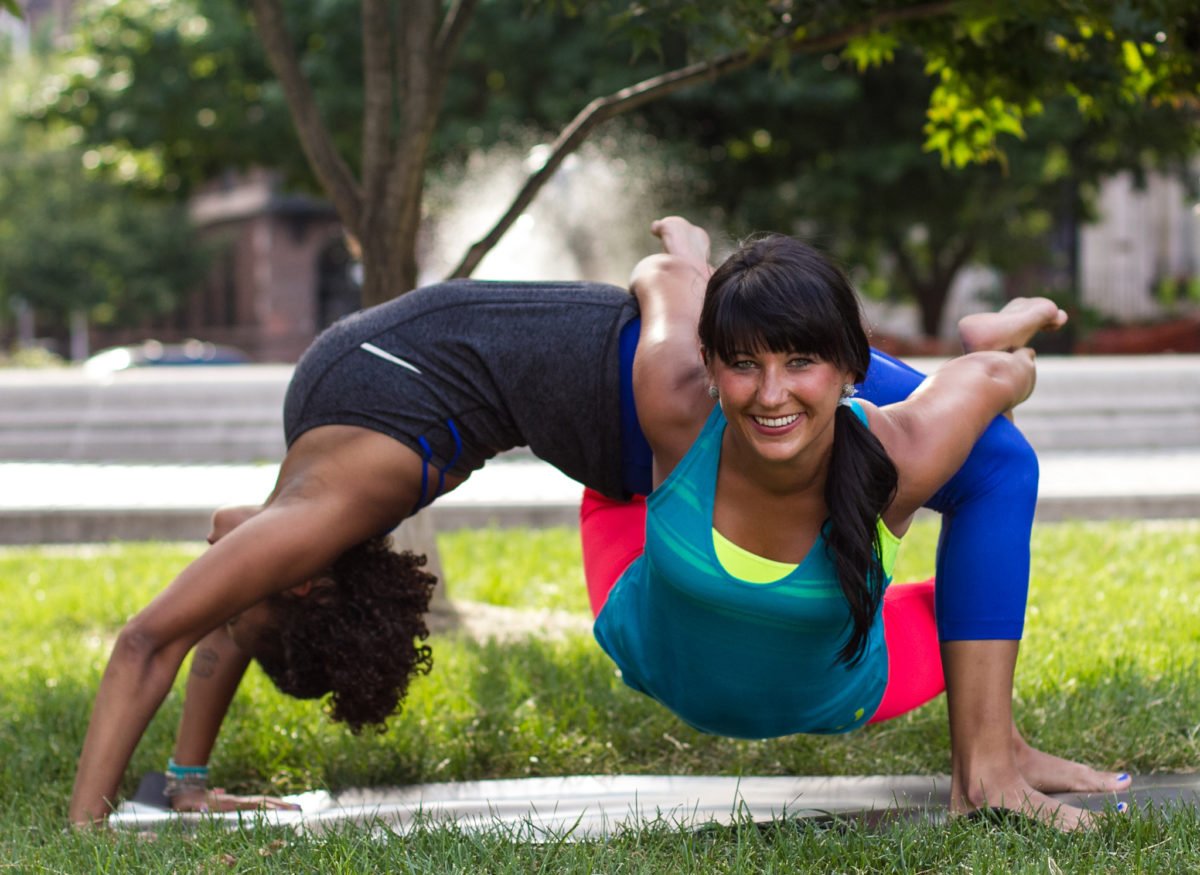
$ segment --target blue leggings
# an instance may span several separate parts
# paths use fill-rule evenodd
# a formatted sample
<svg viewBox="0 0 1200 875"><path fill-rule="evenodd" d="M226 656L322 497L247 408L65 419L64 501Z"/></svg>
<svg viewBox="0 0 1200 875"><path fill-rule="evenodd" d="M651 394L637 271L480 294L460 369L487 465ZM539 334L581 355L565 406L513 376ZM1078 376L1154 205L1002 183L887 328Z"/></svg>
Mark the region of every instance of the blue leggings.
<svg viewBox="0 0 1200 875"><path fill-rule="evenodd" d="M1000 416L985 431L958 472L925 504L943 516L937 554L935 598L939 638L944 641L1001 639L1016 640L1022 637L1030 564L1030 536L1037 496L1038 466L1035 453L1013 424ZM652 487L650 449L638 425L632 383L632 363L640 329L640 319L627 324L621 334L621 385L624 483L628 493L648 494ZM905 399L925 377L922 373L873 348L867 378L858 388L862 397L880 406Z"/></svg>

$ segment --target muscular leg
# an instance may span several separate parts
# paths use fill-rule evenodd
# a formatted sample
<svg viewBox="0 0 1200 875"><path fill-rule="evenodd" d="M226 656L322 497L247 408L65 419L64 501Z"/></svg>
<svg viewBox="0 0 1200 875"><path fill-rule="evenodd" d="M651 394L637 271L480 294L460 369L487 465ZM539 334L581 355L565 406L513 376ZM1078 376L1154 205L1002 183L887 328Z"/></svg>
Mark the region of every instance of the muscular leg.
<svg viewBox="0 0 1200 875"><path fill-rule="evenodd" d="M938 545L936 589L938 629L941 640L1002 638L1019 639L1022 634L1029 573L1029 546L1037 487L1037 458L1026 441L1010 422L997 418L976 444L961 469L926 504L942 515L942 530ZM877 405L890 404L908 397L925 376L902 362L873 350L868 375L860 389L862 396Z"/></svg>
<svg viewBox="0 0 1200 875"><path fill-rule="evenodd" d="M1034 750L1022 739L1013 722L1011 708L1013 670L1023 626L1029 571L1029 542L1037 491L1037 458L1025 440L1009 421L997 418L981 438L959 472L928 503L944 515L937 559L937 618L945 672L952 741L952 810L961 813L1005 797L1006 805L1052 817L1062 806L1037 792L1122 790L1129 786L1128 777L1099 772ZM877 404L894 402L910 393L924 376L886 355L873 352L871 367L862 389L863 396ZM1060 813L1061 825L1078 825L1082 812L1068 807Z"/></svg>

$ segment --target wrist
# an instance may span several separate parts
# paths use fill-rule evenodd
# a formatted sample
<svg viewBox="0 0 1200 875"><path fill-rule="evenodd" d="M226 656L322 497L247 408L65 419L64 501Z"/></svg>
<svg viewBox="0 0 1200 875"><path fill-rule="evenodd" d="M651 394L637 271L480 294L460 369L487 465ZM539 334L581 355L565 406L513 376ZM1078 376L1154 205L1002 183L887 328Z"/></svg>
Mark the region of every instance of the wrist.
<svg viewBox="0 0 1200 875"><path fill-rule="evenodd" d="M171 800L184 795L204 794L207 789L209 771L207 765L180 765L170 758L164 771L166 779L165 795Z"/></svg>

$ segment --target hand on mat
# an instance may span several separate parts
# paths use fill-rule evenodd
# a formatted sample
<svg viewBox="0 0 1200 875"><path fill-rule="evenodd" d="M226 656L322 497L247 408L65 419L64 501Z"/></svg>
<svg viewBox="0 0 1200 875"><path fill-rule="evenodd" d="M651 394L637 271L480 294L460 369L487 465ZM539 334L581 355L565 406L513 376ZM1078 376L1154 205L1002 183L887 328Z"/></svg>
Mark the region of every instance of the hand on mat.
<svg viewBox="0 0 1200 875"><path fill-rule="evenodd" d="M211 790L180 793L172 799L172 810L183 812L227 812L245 810L283 810L298 811L302 808L294 803L290 803L276 797L257 795L244 796L226 793L223 789L217 788Z"/></svg>

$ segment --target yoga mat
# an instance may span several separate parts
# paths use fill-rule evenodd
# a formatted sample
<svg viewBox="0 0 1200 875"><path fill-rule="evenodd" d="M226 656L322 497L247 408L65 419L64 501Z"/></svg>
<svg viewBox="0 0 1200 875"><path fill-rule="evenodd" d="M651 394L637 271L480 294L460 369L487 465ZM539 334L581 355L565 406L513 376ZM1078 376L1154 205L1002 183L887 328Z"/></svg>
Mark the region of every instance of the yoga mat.
<svg viewBox="0 0 1200 875"><path fill-rule="evenodd" d="M581 838L604 836L626 827L658 822L674 826L694 827L750 821L765 823L787 819L825 824L841 822L874 826L895 820L945 821L950 778L942 776L788 777L665 776L580 776L424 784L405 787L346 790L335 794L317 791L286 797L301 806L301 811L262 811L209 814L176 814L167 809L162 775L146 775L135 797L122 803L108 822L115 828L153 829L174 820L192 823L205 819L223 823L292 826L316 832L346 822L384 826L400 834L422 823L452 822L467 830L508 830L523 838L571 836ZM1145 807L1200 804L1200 774L1134 776L1133 789L1121 794L1060 794L1056 797L1097 811L1121 801Z"/></svg>

